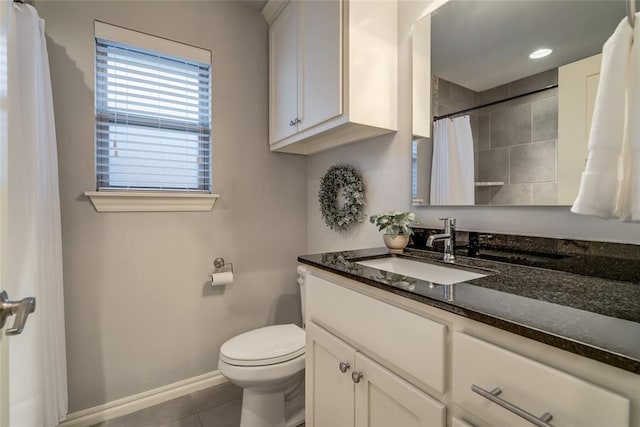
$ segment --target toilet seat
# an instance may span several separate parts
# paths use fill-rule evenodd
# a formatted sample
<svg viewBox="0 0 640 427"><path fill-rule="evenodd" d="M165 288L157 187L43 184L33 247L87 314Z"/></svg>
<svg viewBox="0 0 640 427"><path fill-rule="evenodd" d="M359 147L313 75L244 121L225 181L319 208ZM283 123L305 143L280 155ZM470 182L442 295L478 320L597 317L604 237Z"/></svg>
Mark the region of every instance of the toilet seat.
<svg viewBox="0 0 640 427"><path fill-rule="evenodd" d="M242 366L263 366L281 363L294 359L305 353L305 331L293 324L264 327L247 332L232 338L223 344L220 350L220 359L229 365Z"/></svg>

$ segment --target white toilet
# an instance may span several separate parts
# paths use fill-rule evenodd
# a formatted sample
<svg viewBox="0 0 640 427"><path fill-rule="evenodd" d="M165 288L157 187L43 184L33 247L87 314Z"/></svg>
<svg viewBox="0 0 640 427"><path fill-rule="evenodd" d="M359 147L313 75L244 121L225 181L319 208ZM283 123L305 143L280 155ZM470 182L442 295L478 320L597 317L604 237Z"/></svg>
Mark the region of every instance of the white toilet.
<svg viewBox="0 0 640 427"><path fill-rule="evenodd" d="M249 331L228 340L221 346L218 365L220 372L231 382L243 388L243 395L241 419L241 427L294 427L304 423L304 378L305 356L305 331L292 323L265 327ZM303 324L305 312L304 301L304 286L306 270L303 266L298 266L298 281L301 292Z"/></svg>

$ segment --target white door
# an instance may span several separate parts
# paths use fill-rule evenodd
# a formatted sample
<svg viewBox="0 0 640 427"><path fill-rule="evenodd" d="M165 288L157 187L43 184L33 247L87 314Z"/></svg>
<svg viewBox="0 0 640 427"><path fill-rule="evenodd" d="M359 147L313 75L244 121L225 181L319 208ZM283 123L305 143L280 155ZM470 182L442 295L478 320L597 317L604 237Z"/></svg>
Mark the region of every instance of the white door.
<svg viewBox="0 0 640 427"><path fill-rule="evenodd" d="M356 353L356 374L359 378L356 387L356 406L355 427L387 427L391 426L414 427L445 427L446 406L426 394L361 353Z"/></svg>
<svg viewBox="0 0 640 427"><path fill-rule="evenodd" d="M9 341L5 335L17 335L21 333L27 316L35 310L35 298L26 298L21 301L10 301L6 296L16 298L16 293L7 277L8 239L8 166L9 125L12 119L9 115L9 94L8 79L9 57L8 47L9 29L12 13L13 1L1 1L0 6L0 300L2 304L0 308L0 319L4 318L6 322L5 327L0 329L0 426L10 426L9 407ZM19 317L21 322L16 321Z"/></svg>
<svg viewBox="0 0 640 427"><path fill-rule="evenodd" d="M8 68L7 53L9 18L9 8L13 6L12 2L2 1L0 7L0 289L6 289L6 267L7 241L6 237L7 223L7 157L8 135L7 127L8 119L8 97L7 76ZM3 337L2 331L0 331L0 426L9 426L8 395L9 382L8 369L8 340Z"/></svg>
<svg viewBox="0 0 640 427"><path fill-rule="evenodd" d="M585 169L588 153L588 140L600 75L600 70L602 54L594 56L568 64L559 68L558 113L558 205L572 205L578 194L582 174Z"/></svg>
<svg viewBox="0 0 640 427"><path fill-rule="evenodd" d="M305 373L306 381L306 427L352 427L354 423L354 383L351 376L355 362L354 357L356 350L312 322L308 322L306 328L306 369Z"/></svg>
<svg viewBox="0 0 640 427"><path fill-rule="evenodd" d="M269 91L270 113L270 143L272 144L292 135L297 132L298 96L298 37L299 15L299 2L293 0L285 8L271 26L269 30L269 75L270 87Z"/></svg>

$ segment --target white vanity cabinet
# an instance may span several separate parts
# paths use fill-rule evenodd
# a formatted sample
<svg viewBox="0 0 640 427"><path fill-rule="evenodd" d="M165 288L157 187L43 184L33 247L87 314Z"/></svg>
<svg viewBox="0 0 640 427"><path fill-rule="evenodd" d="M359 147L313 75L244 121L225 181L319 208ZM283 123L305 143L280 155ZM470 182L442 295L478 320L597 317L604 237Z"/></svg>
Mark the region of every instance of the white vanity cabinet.
<svg viewBox="0 0 640 427"><path fill-rule="evenodd" d="M547 425L574 427L640 427L640 376L578 355L561 350L365 284L310 267L306 282L307 354L306 364L306 426L389 426L514 427L535 425L513 412L519 409L541 419L547 411L552 416ZM493 396L484 396L473 390L482 390Z"/></svg>
<svg viewBox="0 0 640 427"><path fill-rule="evenodd" d="M444 389L444 343L446 328L436 322L352 291L313 275L308 275L306 281L306 332L307 336L306 371L307 426L325 427L359 426L445 427L446 406L415 385L428 389ZM343 339L337 337L329 330L338 332Z"/></svg>
<svg viewBox="0 0 640 427"><path fill-rule="evenodd" d="M347 0L293 1L271 0L262 11L269 25L269 137L271 150L301 154L311 154L333 147L397 130L397 5L396 1L364 2Z"/></svg>

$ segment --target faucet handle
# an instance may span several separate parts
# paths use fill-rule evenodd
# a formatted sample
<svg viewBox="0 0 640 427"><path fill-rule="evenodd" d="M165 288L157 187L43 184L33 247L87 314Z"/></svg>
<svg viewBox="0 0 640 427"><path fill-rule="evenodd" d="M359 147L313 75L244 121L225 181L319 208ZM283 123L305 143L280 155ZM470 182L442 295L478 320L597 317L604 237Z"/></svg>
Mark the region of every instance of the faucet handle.
<svg viewBox="0 0 640 427"><path fill-rule="evenodd" d="M443 218L439 218L439 220L444 221L454 226L456 225L456 219L452 217L447 217Z"/></svg>

